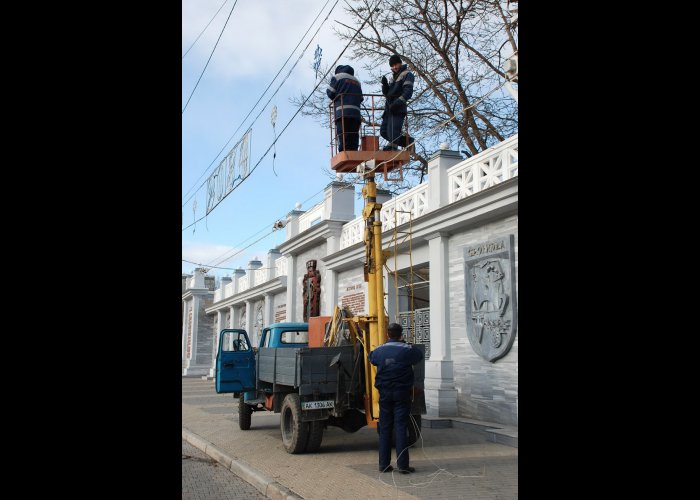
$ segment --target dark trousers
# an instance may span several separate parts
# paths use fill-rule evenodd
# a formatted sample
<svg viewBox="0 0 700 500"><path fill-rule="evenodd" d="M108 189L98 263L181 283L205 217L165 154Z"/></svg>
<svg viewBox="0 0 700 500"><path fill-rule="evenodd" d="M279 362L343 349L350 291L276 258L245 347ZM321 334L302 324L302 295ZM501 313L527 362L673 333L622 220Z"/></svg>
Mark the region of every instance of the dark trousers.
<svg viewBox="0 0 700 500"><path fill-rule="evenodd" d="M345 150L354 151L358 150L359 142L359 130L361 121L360 118L345 117L336 120L336 135L338 147L338 153Z"/></svg>
<svg viewBox="0 0 700 500"><path fill-rule="evenodd" d="M405 136L402 136L402 128L406 114L394 114L387 109L384 113L382 122L380 128L380 135L394 147L399 146L406 147Z"/></svg>
<svg viewBox="0 0 700 500"><path fill-rule="evenodd" d="M382 470L391 463L391 446L392 432L395 431L396 439L396 445L397 465L399 469L406 469L409 465L409 454L407 446L407 426L409 422L411 405L411 390L396 391L380 390L379 405L380 410L379 423L380 432L379 437L379 466Z"/></svg>

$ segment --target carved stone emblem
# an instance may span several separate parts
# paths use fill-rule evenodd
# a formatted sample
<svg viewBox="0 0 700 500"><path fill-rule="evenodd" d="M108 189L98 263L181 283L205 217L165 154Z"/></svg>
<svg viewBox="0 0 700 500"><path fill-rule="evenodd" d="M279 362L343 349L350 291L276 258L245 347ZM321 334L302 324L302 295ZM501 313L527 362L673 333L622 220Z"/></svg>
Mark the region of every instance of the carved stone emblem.
<svg viewBox="0 0 700 500"><path fill-rule="evenodd" d="M507 235L477 245L467 246L464 251L466 292L467 334L474 351L486 360L493 362L507 354L514 342L516 330L515 280L514 235Z"/></svg>

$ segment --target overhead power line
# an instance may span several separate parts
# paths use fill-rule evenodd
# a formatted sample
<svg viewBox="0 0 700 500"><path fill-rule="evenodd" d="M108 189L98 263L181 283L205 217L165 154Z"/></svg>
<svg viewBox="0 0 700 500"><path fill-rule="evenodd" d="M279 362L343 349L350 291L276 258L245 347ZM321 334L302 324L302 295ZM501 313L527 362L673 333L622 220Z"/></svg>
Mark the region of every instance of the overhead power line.
<svg viewBox="0 0 700 500"><path fill-rule="evenodd" d="M225 260L229 260L252 246L265 238L271 235L275 231L271 231L260 238L253 242L247 246L239 250L234 254ZM231 268L220 267L212 265L201 264L192 262L182 258L182 261L187 262L205 267L217 268L222 269L230 269L235 270ZM226 261L222 261L222 263Z"/></svg>
<svg viewBox="0 0 700 500"><path fill-rule="evenodd" d="M184 59L187 54L196 43L214 19L219 13L223 7L228 1L229 0L225 0L223 4L221 5L217 11L204 28L199 34L184 54L183 53L182 59Z"/></svg>
<svg viewBox="0 0 700 500"><path fill-rule="evenodd" d="M211 268L232 269L232 268L219 267L218 264L221 264L231 259L246 249L265 238L274 232L274 230L249 245L233 254L222 259L222 258L228 251L223 254L219 257L212 260L215 265L207 264L203 264L195 263L198 265ZM430 128L426 133L419 137L414 138L414 142L408 145L414 144L418 141L436 134L439 130L450 122L455 120L456 117L451 117ZM504 86L505 82L502 82L467 107L462 110L462 115L468 110L475 107L496 91ZM359 175L354 181L333 190L331 196L336 193L348 189L353 188L363 179ZM303 203L310 200L326 189L324 188L318 191L305 200ZM263 231L264 228L242 242L243 243ZM376 171L383 162L376 165L371 171ZM393 158L387 161L391 161L399 155L398 151ZM195 264L193 262L182 259L183 261ZM269 223L266 227L270 227Z"/></svg>
<svg viewBox="0 0 700 500"><path fill-rule="evenodd" d="M235 0L234 4L220 33L216 43L214 46L205 66L196 83L182 111L183 115L187 107L208 65L219 42L227 24L236 5L238 0Z"/></svg>
<svg viewBox="0 0 700 500"><path fill-rule="evenodd" d="M331 70L340 59L345 52L368 21L382 1L378 0L377 4L365 20L352 37L333 63L329 67L329 68L315 86L304 101L300 105L294 114L267 149L263 155L244 178L228 192L226 196L237 189L248 178L267 155L272 148L281 137L292 122L303 108L307 101L309 100L321 83L327 83L326 79ZM207 214L194 221L194 222L182 229L183 231L194 225L198 222L205 218ZM212 209L216 207L225 198L224 196Z"/></svg>
<svg viewBox="0 0 700 500"><path fill-rule="evenodd" d="M185 194L186 197L202 178L210 169L234 137L265 95L301 44L323 11L330 0L327 0L323 7L319 11L316 17L306 31L272 80L234 132L204 171ZM294 68L307 49L310 42L309 42L295 64L275 92L268 101L263 108L263 111L270 101L288 78ZM312 38L313 39L333 11L339 0L337 0L332 7ZM182 206L184 207L194 195L204 184L203 182L194 193L183 202ZM261 111L247 129L253 125L262 112Z"/></svg>

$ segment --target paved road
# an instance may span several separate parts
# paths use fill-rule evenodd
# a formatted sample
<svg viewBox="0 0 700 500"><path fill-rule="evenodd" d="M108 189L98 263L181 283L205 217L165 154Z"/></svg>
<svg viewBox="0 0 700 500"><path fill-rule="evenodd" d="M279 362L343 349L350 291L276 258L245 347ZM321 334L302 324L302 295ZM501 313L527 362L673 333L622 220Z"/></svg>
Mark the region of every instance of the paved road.
<svg viewBox="0 0 700 500"><path fill-rule="evenodd" d="M411 465L416 468L416 474L378 474L378 437L375 429L363 428L351 434L330 426L325 432L320 450L316 453L293 455L286 453L281 441L278 413L254 412L250 431L241 431L238 427L237 404L230 394L216 394L211 381L182 378L182 415L183 435L190 433L199 437L201 449L213 447L215 453L225 456L244 469L241 477L258 486L257 492L271 491L259 485L272 484L286 488L298 498L317 500L353 498L407 498L428 500L447 499L494 500L516 500L518 496L518 449L489 441L483 431L453 428L423 428L423 439L411 451Z"/></svg>
<svg viewBox="0 0 700 500"><path fill-rule="evenodd" d="M183 440L182 445L182 500L224 500L228 499L241 500L265 500L268 498L263 495L254 487L229 470L225 468L196 448Z"/></svg>

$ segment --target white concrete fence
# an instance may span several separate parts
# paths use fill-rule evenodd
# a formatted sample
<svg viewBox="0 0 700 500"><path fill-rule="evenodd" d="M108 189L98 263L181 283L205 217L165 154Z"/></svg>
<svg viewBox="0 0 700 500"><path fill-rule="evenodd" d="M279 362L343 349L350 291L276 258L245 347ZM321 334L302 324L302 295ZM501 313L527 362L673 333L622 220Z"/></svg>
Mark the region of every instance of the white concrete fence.
<svg viewBox="0 0 700 500"><path fill-rule="evenodd" d="M395 198L384 203L381 212L382 227L383 231L393 230L396 225L400 225L439 208L441 199L449 203L453 203L512 178L518 176L518 136L517 134L493 147L455 165L445 171L446 179L430 179ZM215 291L214 303L246 290L274 278L287 275L287 258L281 257L274 260L274 275L269 268L257 269L243 276L233 278L234 281ZM361 216L343 225L340 240L340 250L362 241L363 236L364 222ZM324 219L325 200L299 216L298 232L302 232ZM194 288L194 278L187 279L187 288ZM430 182L438 182L438 189L431 188ZM448 193L443 192L445 185Z"/></svg>

